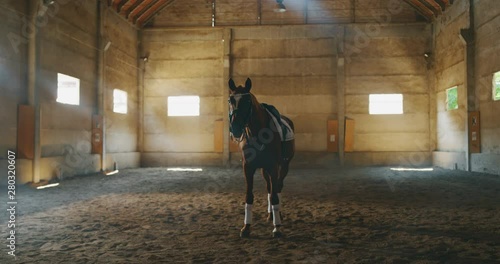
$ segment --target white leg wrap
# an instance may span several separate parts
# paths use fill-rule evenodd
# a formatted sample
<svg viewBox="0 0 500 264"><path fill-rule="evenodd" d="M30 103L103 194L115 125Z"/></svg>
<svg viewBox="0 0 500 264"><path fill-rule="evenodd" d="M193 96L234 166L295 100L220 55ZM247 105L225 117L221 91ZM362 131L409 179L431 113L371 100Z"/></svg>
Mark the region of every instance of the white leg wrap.
<svg viewBox="0 0 500 264"><path fill-rule="evenodd" d="M272 211L271 198L271 194L268 194L268 213L271 213Z"/></svg>
<svg viewBox="0 0 500 264"><path fill-rule="evenodd" d="M245 215L244 224L252 224L252 204L246 204L245 207Z"/></svg>
<svg viewBox="0 0 500 264"><path fill-rule="evenodd" d="M273 219L273 223L276 227L277 226L281 225L281 218L279 213L280 207L279 203L278 205L272 205Z"/></svg>

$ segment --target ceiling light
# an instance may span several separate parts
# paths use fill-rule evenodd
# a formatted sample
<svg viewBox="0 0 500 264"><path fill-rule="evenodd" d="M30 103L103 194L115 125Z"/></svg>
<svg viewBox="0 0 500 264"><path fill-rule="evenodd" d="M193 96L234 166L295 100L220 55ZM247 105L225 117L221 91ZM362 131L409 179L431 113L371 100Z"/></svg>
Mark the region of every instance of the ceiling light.
<svg viewBox="0 0 500 264"><path fill-rule="evenodd" d="M43 0L43 4L47 6L50 5L52 5L56 2L53 0Z"/></svg>
<svg viewBox="0 0 500 264"><path fill-rule="evenodd" d="M275 12L279 12L281 13L286 12L286 8L284 4L283 5L283 0L276 0L277 3L276 6L274 10Z"/></svg>

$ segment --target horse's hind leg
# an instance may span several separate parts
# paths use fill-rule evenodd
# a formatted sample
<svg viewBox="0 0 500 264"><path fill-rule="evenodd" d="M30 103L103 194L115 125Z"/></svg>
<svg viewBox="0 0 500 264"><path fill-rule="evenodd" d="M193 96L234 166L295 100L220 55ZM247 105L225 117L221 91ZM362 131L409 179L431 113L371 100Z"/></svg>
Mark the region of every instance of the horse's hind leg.
<svg viewBox="0 0 500 264"><path fill-rule="evenodd" d="M292 140L293 141L288 141L283 143L283 147L282 149L283 151L282 156L283 154L283 159L279 168L277 182L276 191L278 195L279 200L281 209L283 208L282 192L284 184L284 180L288 174L290 162L294 155L294 141ZM282 214L280 209L280 217L282 217ZM272 217L271 213L270 216Z"/></svg>
<svg viewBox="0 0 500 264"><path fill-rule="evenodd" d="M263 168L262 170L262 175L265 181L266 181L266 185L268 196L268 214L267 221L270 222L272 221L272 214L271 195L271 177Z"/></svg>

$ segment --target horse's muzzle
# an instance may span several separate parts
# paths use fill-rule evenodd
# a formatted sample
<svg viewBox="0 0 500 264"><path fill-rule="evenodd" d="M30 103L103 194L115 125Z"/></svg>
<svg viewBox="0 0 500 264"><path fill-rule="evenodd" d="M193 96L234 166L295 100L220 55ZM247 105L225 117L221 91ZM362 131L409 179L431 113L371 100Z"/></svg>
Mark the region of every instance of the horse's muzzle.
<svg viewBox="0 0 500 264"><path fill-rule="evenodd" d="M243 129L242 127L236 125L230 124L231 128L231 132L235 138L241 138L242 135L244 130Z"/></svg>

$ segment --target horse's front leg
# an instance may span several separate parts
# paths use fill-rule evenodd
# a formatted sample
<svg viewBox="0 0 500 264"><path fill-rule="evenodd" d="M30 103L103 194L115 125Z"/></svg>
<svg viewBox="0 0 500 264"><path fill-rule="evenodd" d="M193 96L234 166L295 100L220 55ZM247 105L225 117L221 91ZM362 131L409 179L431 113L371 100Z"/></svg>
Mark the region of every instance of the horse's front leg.
<svg viewBox="0 0 500 264"><path fill-rule="evenodd" d="M271 204L273 219L274 230L273 231L273 237L281 237L282 233L281 232L281 224L282 226L281 219L280 210L279 197L278 192L282 190L280 190L280 185L278 175L279 171L278 166L274 166L268 170L271 181Z"/></svg>
<svg viewBox="0 0 500 264"><path fill-rule="evenodd" d="M245 176L246 188L246 195L245 214L244 225L240 232L240 237L249 237L251 230L250 230L252 222L252 208L254 199L253 190L253 177L256 170L257 169L252 166L245 163L244 162L243 167L243 168Z"/></svg>

